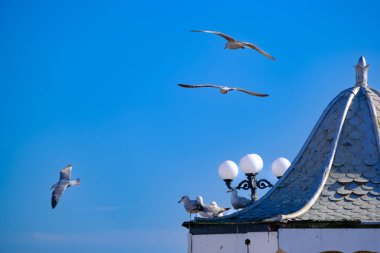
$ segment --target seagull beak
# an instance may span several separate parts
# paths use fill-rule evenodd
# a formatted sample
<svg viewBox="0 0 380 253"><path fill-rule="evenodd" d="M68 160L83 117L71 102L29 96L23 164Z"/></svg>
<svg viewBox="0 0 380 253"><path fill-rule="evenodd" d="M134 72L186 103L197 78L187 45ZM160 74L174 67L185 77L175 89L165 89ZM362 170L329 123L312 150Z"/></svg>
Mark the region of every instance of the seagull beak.
<svg viewBox="0 0 380 253"><path fill-rule="evenodd" d="M232 192L231 190L228 190L227 193Z"/></svg>
<svg viewBox="0 0 380 253"><path fill-rule="evenodd" d="M182 199L177 202L179 203L183 200Z"/></svg>

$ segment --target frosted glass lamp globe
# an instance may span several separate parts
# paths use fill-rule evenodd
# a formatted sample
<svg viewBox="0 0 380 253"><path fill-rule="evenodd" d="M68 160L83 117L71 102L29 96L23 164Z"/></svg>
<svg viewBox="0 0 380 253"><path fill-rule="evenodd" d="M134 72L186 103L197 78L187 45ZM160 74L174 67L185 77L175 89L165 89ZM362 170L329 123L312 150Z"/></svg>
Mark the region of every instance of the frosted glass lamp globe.
<svg viewBox="0 0 380 253"><path fill-rule="evenodd" d="M274 175L278 178L280 178L286 171L290 166L291 164L289 160L285 158L281 157L278 157L272 164L272 171Z"/></svg>
<svg viewBox="0 0 380 253"><path fill-rule="evenodd" d="M238 167L236 163L230 160L225 160L219 167L218 172L220 177L224 180L232 180L236 178L238 173Z"/></svg>
<svg viewBox="0 0 380 253"><path fill-rule="evenodd" d="M260 172L263 167L263 161L261 157L259 155L255 154L246 154L240 161L240 167L245 174L255 174L255 175Z"/></svg>

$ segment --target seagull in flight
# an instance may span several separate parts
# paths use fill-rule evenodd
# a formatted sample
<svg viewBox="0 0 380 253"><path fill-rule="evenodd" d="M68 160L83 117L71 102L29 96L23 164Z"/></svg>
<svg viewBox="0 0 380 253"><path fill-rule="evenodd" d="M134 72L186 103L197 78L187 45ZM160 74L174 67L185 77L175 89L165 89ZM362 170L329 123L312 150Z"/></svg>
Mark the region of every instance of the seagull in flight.
<svg viewBox="0 0 380 253"><path fill-rule="evenodd" d="M217 31L199 30L192 30L192 32L201 32L215 34L220 36L227 40L227 42L225 45L225 49L238 49L242 48L243 49L247 47L255 50L272 60L275 60L275 58L264 51L260 49L260 48L253 44L248 42L243 42L236 40L233 38L227 35Z"/></svg>
<svg viewBox="0 0 380 253"><path fill-rule="evenodd" d="M220 91L220 93L225 94L232 90L235 90L243 92L249 94L253 96L262 97L266 97L270 95L266 94L263 94L245 90L240 88L233 87L221 86L210 84L197 85L183 84L177 84L180 86L186 88L202 88L206 87L213 88L218 88Z"/></svg>
<svg viewBox="0 0 380 253"><path fill-rule="evenodd" d="M62 195L66 188L70 187L71 186L76 186L80 184L80 179L75 180L71 180L71 175L72 165L69 165L60 171L60 178L58 183L53 184L51 188L49 189L54 189L53 193L52 194L51 204L53 209L55 208Z"/></svg>

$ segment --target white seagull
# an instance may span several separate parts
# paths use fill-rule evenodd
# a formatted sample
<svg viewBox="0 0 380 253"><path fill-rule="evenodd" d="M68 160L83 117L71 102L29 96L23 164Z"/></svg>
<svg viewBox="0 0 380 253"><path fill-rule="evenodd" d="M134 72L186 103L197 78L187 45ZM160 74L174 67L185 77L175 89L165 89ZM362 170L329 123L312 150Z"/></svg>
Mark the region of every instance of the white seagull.
<svg viewBox="0 0 380 253"><path fill-rule="evenodd" d="M233 208L237 210L240 209L247 207L249 204L253 203L252 200L250 200L244 197L238 196L238 190L235 188L233 188L230 190L231 194L231 204Z"/></svg>
<svg viewBox="0 0 380 253"><path fill-rule="evenodd" d="M225 45L225 49L237 49L241 48L243 49L247 47L255 50L267 57L271 59L271 60L275 60L275 58L259 48L255 45L251 43L247 42L243 42L236 40L233 38L227 35L217 31L199 30L192 30L192 32L201 32L215 34L220 36L227 40L227 42Z"/></svg>
<svg viewBox="0 0 380 253"><path fill-rule="evenodd" d="M204 87L211 88L218 88L222 94L227 94L229 91L234 90L235 90L249 94L253 96L262 97L266 97L270 95L266 94L263 94L246 90L239 88L233 87L221 86L210 84L193 85L187 84L177 84L180 86L186 88L206 88Z"/></svg>
<svg viewBox="0 0 380 253"><path fill-rule="evenodd" d="M191 214L194 213L198 213L199 211L203 211L204 209L197 200L190 200L190 198L186 195L185 194L178 202L178 203L182 202L184 203L184 207L186 211L190 214L190 221L191 219Z"/></svg>
<svg viewBox="0 0 380 253"><path fill-rule="evenodd" d="M52 194L51 204L53 209L55 208L58 203L58 202L66 188L72 186L76 186L80 184L80 179L74 180L69 180L71 179L71 175L72 165L69 165L60 171L60 178L58 183L53 184L51 188L49 189L54 189L53 193Z"/></svg>
<svg viewBox="0 0 380 253"><path fill-rule="evenodd" d="M210 205L207 205L203 203L203 199L202 196L198 196L197 199L198 203L205 209L203 211L199 211L199 214L204 217L208 218L219 217L223 216L223 214L224 212L229 210L231 208L227 208L219 207L215 201L212 201Z"/></svg>

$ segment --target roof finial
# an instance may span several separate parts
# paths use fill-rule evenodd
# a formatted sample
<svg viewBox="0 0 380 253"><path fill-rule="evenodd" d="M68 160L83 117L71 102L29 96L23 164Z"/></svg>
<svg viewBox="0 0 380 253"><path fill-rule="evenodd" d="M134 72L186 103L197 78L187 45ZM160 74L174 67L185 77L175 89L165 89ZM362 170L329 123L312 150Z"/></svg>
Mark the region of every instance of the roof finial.
<svg viewBox="0 0 380 253"><path fill-rule="evenodd" d="M366 86L367 84L368 67L371 65L367 65L364 56L361 56L356 66L355 65L356 75L356 86Z"/></svg>

